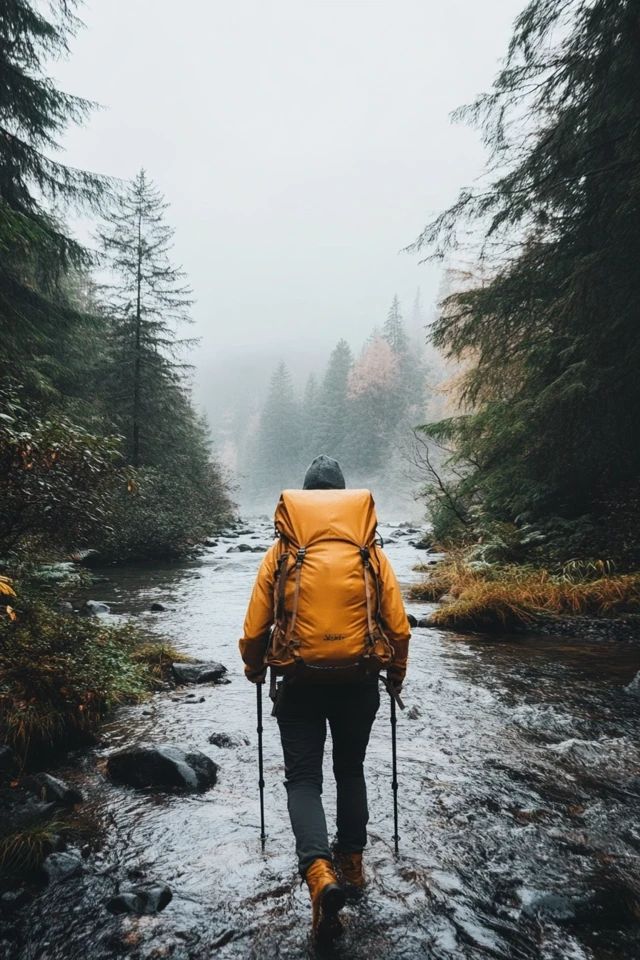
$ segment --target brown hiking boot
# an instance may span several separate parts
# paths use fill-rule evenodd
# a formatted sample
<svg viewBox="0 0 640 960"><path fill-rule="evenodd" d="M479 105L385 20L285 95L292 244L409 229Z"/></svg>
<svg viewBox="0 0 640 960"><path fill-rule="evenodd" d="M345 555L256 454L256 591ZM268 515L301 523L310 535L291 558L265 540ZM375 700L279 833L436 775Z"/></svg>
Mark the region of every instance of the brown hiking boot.
<svg viewBox="0 0 640 960"><path fill-rule="evenodd" d="M305 877L310 893L312 905L312 931L315 938L333 938L341 933L341 926L337 915L345 903L345 895L338 883L336 875L330 862L324 859L315 859L306 871Z"/></svg>
<svg viewBox="0 0 640 960"><path fill-rule="evenodd" d="M348 886L353 893L362 891L365 885L365 880L363 868L363 862L362 852L343 852L338 850L334 850L334 861L337 871L341 878L344 884Z"/></svg>

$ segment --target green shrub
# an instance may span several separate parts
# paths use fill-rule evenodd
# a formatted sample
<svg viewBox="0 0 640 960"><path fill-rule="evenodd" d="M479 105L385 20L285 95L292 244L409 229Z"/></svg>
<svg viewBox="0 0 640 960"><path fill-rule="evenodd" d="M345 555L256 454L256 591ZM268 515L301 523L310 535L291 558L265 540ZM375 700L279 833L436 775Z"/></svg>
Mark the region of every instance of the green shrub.
<svg viewBox="0 0 640 960"><path fill-rule="evenodd" d="M6 615L0 617L0 739L10 744L22 759L26 760L43 749L61 748L93 735L108 709L119 703L143 697L150 686L149 668L135 660L136 634L130 627L113 628L93 619L59 615L40 601L16 600L13 605L12 618Z"/></svg>

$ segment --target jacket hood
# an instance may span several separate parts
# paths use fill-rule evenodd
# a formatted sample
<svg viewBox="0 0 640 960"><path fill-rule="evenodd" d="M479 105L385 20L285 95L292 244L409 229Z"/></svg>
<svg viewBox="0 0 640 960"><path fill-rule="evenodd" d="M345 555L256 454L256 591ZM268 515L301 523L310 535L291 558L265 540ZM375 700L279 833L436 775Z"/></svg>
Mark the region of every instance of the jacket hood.
<svg viewBox="0 0 640 960"><path fill-rule="evenodd" d="M346 489L345 479L338 461L325 455L320 455L313 460L309 466L304 477L303 486L303 490L336 489Z"/></svg>

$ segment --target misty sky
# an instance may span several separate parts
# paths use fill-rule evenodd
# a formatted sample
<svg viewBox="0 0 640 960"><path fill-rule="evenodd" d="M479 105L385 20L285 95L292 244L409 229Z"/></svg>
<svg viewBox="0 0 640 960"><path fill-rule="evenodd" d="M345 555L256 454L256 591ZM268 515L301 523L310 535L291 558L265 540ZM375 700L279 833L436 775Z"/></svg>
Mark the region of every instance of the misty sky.
<svg viewBox="0 0 640 960"><path fill-rule="evenodd" d="M143 165L171 202L170 221L176 229L176 257L186 269L195 294L195 334L202 338L195 356L198 394L210 409L229 380L252 389L256 359L267 373L280 356L304 366L321 362L343 334L356 349L375 324L383 321L394 292L409 309L419 284L426 307L432 306L439 284L439 268L399 251L416 237L425 222L480 172L484 154L476 132L450 122L450 111L490 85L524 0L447 0L181 0L87 0L81 14L86 26L73 43L70 61L55 65L54 75L62 87L103 104L85 128L72 130L64 141L67 162L128 179Z"/></svg>

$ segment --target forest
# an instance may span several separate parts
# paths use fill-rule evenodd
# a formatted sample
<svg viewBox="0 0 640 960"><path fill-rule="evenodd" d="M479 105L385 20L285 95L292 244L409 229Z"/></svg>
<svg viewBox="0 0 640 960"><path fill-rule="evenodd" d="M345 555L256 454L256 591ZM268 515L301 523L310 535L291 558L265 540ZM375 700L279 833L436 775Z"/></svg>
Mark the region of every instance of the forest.
<svg viewBox="0 0 640 960"><path fill-rule="evenodd" d="M372 876L388 910L380 920L357 915L346 935L351 958L371 956L371 930L387 956L400 958L404 934L445 960L554 960L566 936L575 957L596 960L637 956L640 885L633 864L640 842L626 805L637 798L637 639L640 622L640 83L639 5L633 0L531 0L519 14L493 84L453 117L478 131L487 155L482 173L405 243L401 256L439 266L442 292L433 308L390 294L365 339L349 330L306 371L283 351L264 392L241 385L249 399L226 421L210 423L194 386L200 343L190 334L198 295L177 256L171 202L153 177L154 155L138 157L129 181L65 164L60 148L69 130L84 127L96 105L66 92L50 78L50 63L70 55L82 25L76 0L4 0L0 10L0 803L9 813L0 827L0 948L11 941L15 958L50 955L30 945L26 914L36 902L33 942L48 950L50 921L59 960L84 957L96 923L95 959L226 956L313 956L285 916L296 909L297 878L278 852L254 852L253 715L237 691L242 678L236 645L258 555L267 549L273 508L282 488L300 486L307 464L319 453L338 459L350 485L380 490L381 526L416 629L407 687L412 703L404 718L406 864L388 867L390 824L373 834ZM180 806L183 798L124 800L107 776L112 746L155 733L217 750L224 801ZM169 876L179 905L167 925L116 926L115 914L161 913L117 900L129 882L161 876ZM84 864L68 876L97 884L51 906L44 864L69 852ZM93 797L90 817L77 816L78 792L61 813L44 770L58 768ZM373 803L380 804L386 745L377 732ZM565 860L572 879L566 890L548 865ZM282 771L272 762L267 775L279 790ZM220 889L227 899L216 913L208 903ZM90 240L78 240L80 218L89 225ZM274 813L272 846L284 838ZM603 928L614 944L610 953L598 938ZM303 316L291 337L305 341ZM212 787L219 766L207 756ZM199 860L207 829L215 838ZM544 852L532 861L531 836ZM109 904L92 922L94 902ZM427 820L434 847L423 846ZM285 809L273 790L273 810Z"/></svg>

